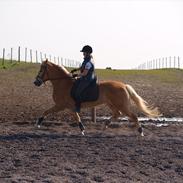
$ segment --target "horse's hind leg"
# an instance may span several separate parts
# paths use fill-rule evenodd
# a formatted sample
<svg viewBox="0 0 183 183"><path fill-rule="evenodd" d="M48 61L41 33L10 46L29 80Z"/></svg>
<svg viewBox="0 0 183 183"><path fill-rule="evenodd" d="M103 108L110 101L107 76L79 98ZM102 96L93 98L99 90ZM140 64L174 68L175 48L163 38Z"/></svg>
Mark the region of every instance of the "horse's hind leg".
<svg viewBox="0 0 183 183"><path fill-rule="evenodd" d="M129 110L127 109L125 110L123 110L122 113L128 117L129 117L129 121L132 122L136 123L135 124L136 129L137 128L139 133L140 133L141 136L144 136L142 127L141 126L141 125L138 120L137 116Z"/></svg>
<svg viewBox="0 0 183 183"><path fill-rule="evenodd" d="M121 113L114 105L110 104L108 104L108 105L112 112L112 118L111 116L110 120L106 121L105 124L105 128L109 128L108 127L112 121L114 121L118 119L118 118L121 114Z"/></svg>
<svg viewBox="0 0 183 183"><path fill-rule="evenodd" d="M58 111L62 110L62 108L58 106L54 105L56 106L54 106L47 110L43 112L42 116L39 118L38 119L37 123L36 124L38 127L39 129L44 119L47 115L52 114L56 112L60 112Z"/></svg>

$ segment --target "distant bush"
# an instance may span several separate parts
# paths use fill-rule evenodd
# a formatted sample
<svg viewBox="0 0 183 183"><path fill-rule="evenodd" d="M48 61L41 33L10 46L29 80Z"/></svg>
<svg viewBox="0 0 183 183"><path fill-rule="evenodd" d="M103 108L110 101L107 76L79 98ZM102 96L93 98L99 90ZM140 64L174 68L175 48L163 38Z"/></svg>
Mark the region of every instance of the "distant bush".
<svg viewBox="0 0 183 183"><path fill-rule="evenodd" d="M106 67L107 70L112 70L112 68L110 67Z"/></svg>

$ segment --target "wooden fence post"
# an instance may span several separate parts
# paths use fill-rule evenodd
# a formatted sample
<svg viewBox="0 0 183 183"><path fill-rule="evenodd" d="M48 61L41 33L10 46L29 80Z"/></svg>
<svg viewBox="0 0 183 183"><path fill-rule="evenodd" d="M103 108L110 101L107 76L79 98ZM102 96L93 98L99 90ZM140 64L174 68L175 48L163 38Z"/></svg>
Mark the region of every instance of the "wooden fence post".
<svg viewBox="0 0 183 183"><path fill-rule="evenodd" d="M42 61L42 52L40 52L40 53L41 63Z"/></svg>
<svg viewBox="0 0 183 183"><path fill-rule="evenodd" d="M174 55L174 68L176 68L176 57Z"/></svg>
<svg viewBox="0 0 183 183"><path fill-rule="evenodd" d="M12 64L13 58L13 48L11 48L11 55L10 60Z"/></svg>
<svg viewBox="0 0 183 183"><path fill-rule="evenodd" d="M60 65L60 61L58 56L57 58L58 62L58 65Z"/></svg>
<svg viewBox="0 0 183 183"><path fill-rule="evenodd" d="M63 65L63 58L61 56L61 65Z"/></svg>
<svg viewBox="0 0 183 183"><path fill-rule="evenodd" d="M25 62L27 62L27 48L25 48Z"/></svg>
<svg viewBox="0 0 183 183"><path fill-rule="evenodd" d="M32 64L32 49L30 49L30 60Z"/></svg>
<svg viewBox="0 0 183 183"><path fill-rule="evenodd" d="M3 48L3 57L2 64L4 67L5 61L5 48Z"/></svg>
<svg viewBox="0 0 183 183"><path fill-rule="evenodd" d="M20 62L20 45L18 48L18 62Z"/></svg>
<svg viewBox="0 0 183 183"><path fill-rule="evenodd" d="M164 68L164 56L162 59L162 68Z"/></svg>
<svg viewBox="0 0 183 183"><path fill-rule="evenodd" d="M165 58L166 60L166 66L165 66L167 69L167 57Z"/></svg>
<svg viewBox="0 0 183 183"><path fill-rule="evenodd" d="M36 49L36 63L38 63L38 54Z"/></svg>
<svg viewBox="0 0 183 183"><path fill-rule="evenodd" d="M169 58L169 68L171 68L171 55Z"/></svg>
<svg viewBox="0 0 183 183"><path fill-rule="evenodd" d="M178 55L178 67L180 70L180 57Z"/></svg>

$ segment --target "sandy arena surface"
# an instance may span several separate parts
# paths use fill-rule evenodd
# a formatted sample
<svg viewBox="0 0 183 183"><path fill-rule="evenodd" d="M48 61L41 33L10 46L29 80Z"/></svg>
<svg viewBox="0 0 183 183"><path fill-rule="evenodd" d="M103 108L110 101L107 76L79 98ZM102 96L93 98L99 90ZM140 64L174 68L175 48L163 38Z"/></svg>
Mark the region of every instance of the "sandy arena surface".
<svg viewBox="0 0 183 183"><path fill-rule="evenodd" d="M107 130L103 130L105 119L95 124L85 117L90 115L90 110L83 110L82 114L83 122L86 127L86 135L82 136L78 128L73 126L73 120L67 112L62 112L48 117L40 130L35 127L35 122L42 112L53 105L51 95L52 89L50 84L37 89L32 83L34 78L29 69L24 68L13 71L0 70L0 165L0 183L25 183L29 182L56 183L92 183L96 182L117 183L159 183L183 182L183 124L172 123L167 126L160 127L144 124L144 131L145 135L143 138L139 137L135 131L129 127L128 122L119 122L119 125L111 125ZM181 117L183 113L183 87L179 85L162 84L151 82L150 78L125 78L120 78L133 86L139 94L149 102L159 107L161 112L167 117ZM110 110L105 106L97 108L97 116L110 116ZM139 116L143 115L138 111Z"/></svg>

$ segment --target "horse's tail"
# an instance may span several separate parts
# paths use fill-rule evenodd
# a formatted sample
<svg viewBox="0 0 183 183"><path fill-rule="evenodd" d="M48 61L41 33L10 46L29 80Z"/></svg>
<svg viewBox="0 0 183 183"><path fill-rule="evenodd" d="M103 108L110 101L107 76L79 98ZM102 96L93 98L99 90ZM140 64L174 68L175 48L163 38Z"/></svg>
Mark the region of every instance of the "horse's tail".
<svg viewBox="0 0 183 183"><path fill-rule="evenodd" d="M129 94L131 99L134 101L137 106L146 116L151 117L157 117L161 116L160 111L159 113L158 108L155 108L148 106L147 102L141 97L139 96L133 88L132 86L128 85L126 85L126 88Z"/></svg>

